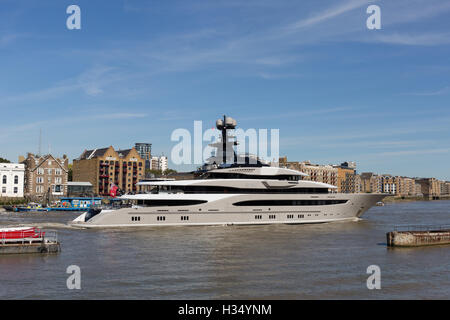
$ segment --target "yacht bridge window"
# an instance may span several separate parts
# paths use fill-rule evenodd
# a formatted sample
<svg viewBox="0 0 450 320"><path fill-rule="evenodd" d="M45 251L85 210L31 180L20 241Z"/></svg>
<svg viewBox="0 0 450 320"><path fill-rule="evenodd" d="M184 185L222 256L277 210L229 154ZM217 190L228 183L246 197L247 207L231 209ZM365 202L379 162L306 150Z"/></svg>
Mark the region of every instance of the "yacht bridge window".
<svg viewBox="0 0 450 320"><path fill-rule="evenodd" d="M243 201L237 202L232 205L237 206L306 206L327 205L343 204L349 201L347 200L249 200L247 201Z"/></svg>
<svg viewBox="0 0 450 320"><path fill-rule="evenodd" d="M149 207L170 206L180 206L197 205L206 203L209 201L203 200L192 200L184 199L180 200L175 199L171 200L137 200L137 205L140 205Z"/></svg>
<svg viewBox="0 0 450 320"><path fill-rule="evenodd" d="M202 176L202 179L248 179L271 180L282 180L297 181L302 180L302 175L256 175L246 174L231 172L209 172Z"/></svg>

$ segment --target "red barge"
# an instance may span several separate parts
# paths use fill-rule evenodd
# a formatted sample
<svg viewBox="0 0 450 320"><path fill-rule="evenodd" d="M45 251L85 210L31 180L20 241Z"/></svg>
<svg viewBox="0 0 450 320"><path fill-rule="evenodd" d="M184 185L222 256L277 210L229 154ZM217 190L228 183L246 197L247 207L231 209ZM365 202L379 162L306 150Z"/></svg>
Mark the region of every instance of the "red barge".
<svg viewBox="0 0 450 320"><path fill-rule="evenodd" d="M60 251L60 245L57 239L56 232L45 232L38 228L34 227L15 227L11 228L0 228L0 254L29 253L55 253Z"/></svg>

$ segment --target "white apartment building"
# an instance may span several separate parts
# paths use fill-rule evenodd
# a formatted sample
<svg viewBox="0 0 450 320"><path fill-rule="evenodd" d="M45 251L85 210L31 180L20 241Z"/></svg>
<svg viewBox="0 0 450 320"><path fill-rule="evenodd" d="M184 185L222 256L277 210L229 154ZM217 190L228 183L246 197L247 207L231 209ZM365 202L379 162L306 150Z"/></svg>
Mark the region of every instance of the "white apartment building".
<svg viewBox="0 0 450 320"><path fill-rule="evenodd" d="M24 197L24 178L25 166L24 164L10 163L0 163L0 197Z"/></svg>
<svg viewBox="0 0 450 320"><path fill-rule="evenodd" d="M159 156L155 156L151 157L150 165L150 169L153 170L160 170L163 172L165 172L168 168L168 159L166 156L162 156L158 157Z"/></svg>
<svg viewBox="0 0 450 320"><path fill-rule="evenodd" d="M163 156L159 157L159 167L162 172L165 172L168 168L168 158L166 156Z"/></svg>

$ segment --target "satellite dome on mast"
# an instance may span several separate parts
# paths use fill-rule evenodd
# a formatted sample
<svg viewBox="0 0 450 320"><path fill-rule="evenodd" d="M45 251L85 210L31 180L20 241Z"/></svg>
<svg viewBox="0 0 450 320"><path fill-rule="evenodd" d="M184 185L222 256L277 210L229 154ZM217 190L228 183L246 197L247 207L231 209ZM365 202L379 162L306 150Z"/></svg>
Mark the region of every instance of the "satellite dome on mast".
<svg viewBox="0 0 450 320"><path fill-rule="evenodd" d="M237 123L236 120L230 117L225 117L225 126L229 129L233 129L235 128Z"/></svg>

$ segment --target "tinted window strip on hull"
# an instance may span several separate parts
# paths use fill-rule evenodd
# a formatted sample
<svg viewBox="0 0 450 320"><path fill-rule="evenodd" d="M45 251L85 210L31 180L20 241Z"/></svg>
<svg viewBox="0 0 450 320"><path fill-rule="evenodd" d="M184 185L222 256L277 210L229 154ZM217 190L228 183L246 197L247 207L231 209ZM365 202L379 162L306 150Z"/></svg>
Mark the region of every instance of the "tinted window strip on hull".
<svg viewBox="0 0 450 320"><path fill-rule="evenodd" d="M237 206L308 206L323 205L327 205L344 204L349 200L249 200L247 201L243 201L237 202L232 205Z"/></svg>

